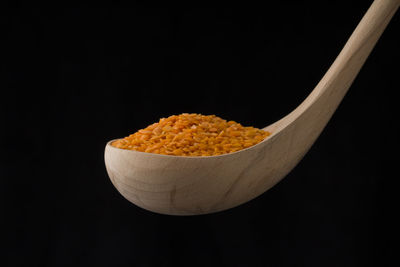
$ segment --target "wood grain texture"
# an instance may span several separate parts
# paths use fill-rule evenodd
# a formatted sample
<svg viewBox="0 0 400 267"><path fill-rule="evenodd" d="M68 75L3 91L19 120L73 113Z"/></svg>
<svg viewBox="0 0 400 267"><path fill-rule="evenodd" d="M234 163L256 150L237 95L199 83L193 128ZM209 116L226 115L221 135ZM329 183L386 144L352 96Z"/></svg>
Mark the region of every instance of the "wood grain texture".
<svg viewBox="0 0 400 267"><path fill-rule="evenodd" d="M271 136L255 146L236 152L219 156L199 157L189 157L171 156L119 149L111 146L111 141L107 143L105 150L105 162L110 179L119 192L127 199L138 206L151 211L159 213L177 215L190 215L210 213L231 208L253 199L273 186L295 167L316 140L335 111L382 33L399 6L400 0L375 0L330 68L309 96L292 112L282 119L264 129L272 132Z"/></svg>

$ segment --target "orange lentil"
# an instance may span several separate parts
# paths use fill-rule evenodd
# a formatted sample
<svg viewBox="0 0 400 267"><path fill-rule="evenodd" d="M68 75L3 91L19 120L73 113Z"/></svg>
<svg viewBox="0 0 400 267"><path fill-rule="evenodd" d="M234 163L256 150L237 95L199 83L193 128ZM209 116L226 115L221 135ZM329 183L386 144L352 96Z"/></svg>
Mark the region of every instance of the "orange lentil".
<svg viewBox="0 0 400 267"><path fill-rule="evenodd" d="M238 123L233 121L226 121L214 115L205 115L184 113L180 115L174 115L167 118L161 118L159 122L150 125L144 129L112 143L113 147L151 153L181 156L211 156L224 154L234 152L254 145L260 142L270 135L270 133L253 127L245 127Z"/></svg>

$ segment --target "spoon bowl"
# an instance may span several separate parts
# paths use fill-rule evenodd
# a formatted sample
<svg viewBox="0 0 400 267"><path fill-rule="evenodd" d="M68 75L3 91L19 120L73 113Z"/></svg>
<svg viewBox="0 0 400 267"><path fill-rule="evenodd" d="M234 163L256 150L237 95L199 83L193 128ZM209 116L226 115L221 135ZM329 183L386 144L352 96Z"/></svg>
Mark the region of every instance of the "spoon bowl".
<svg viewBox="0 0 400 267"><path fill-rule="evenodd" d="M277 166L288 164L287 154L276 146L276 137L273 136L252 147L232 153L216 156L194 157L188 157L161 155L121 149L112 146L110 141L106 146L105 159L107 163L107 170L114 185L125 198L143 208L159 213L179 215L189 215L209 213L227 209L241 204L259 195L277 183L291 169Z"/></svg>
<svg viewBox="0 0 400 267"><path fill-rule="evenodd" d="M112 183L125 198L140 207L158 213L174 215L196 215L217 212L237 206L259 196L277 183L296 166L318 137L333 114L379 38L400 4L400 0L375 0L330 68L309 96L292 112L280 120L265 128L271 135L261 142L251 147L232 153L215 156L193 157L163 155L116 148L111 145L112 141L108 142L105 149L105 164Z"/></svg>

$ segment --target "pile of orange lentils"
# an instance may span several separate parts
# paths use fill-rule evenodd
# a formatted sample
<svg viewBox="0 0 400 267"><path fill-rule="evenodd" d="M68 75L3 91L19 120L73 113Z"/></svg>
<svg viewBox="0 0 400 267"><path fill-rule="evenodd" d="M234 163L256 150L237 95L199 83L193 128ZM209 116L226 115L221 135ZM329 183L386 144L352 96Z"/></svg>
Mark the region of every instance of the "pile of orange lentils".
<svg viewBox="0 0 400 267"><path fill-rule="evenodd" d="M252 127L245 127L238 123L233 121L227 121L214 115L205 115L184 113L180 115L174 115L167 118L161 118L159 122L153 124L148 127L126 137L113 142L112 145L117 148L133 150L144 152L180 156L211 156L229 153L244 149L254 145L265 139L271 133Z"/></svg>

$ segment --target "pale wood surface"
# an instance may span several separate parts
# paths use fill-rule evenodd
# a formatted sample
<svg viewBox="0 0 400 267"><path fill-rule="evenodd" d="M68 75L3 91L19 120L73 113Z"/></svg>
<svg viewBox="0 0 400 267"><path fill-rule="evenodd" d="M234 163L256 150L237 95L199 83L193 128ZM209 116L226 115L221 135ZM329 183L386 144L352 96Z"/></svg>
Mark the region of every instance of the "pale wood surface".
<svg viewBox="0 0 400 267"><path fill-rule="evenodd" d="M365 15L339 55L326 74L307 98L292 112L282 119L263 129L271 131L272 135L262 142L250 148L233 153L219 156L203 157L189 157L169 156L119 149L110 145L112 141L107 144L105 150L105 162L108 173L113 184L124 197L138 206L158 213L178 215L191 215L215 212L234 207L255 198L273 186L295 167L312 145L322 131L344 96L381 34L399 6L400 0L376 0Z"/></svg>

